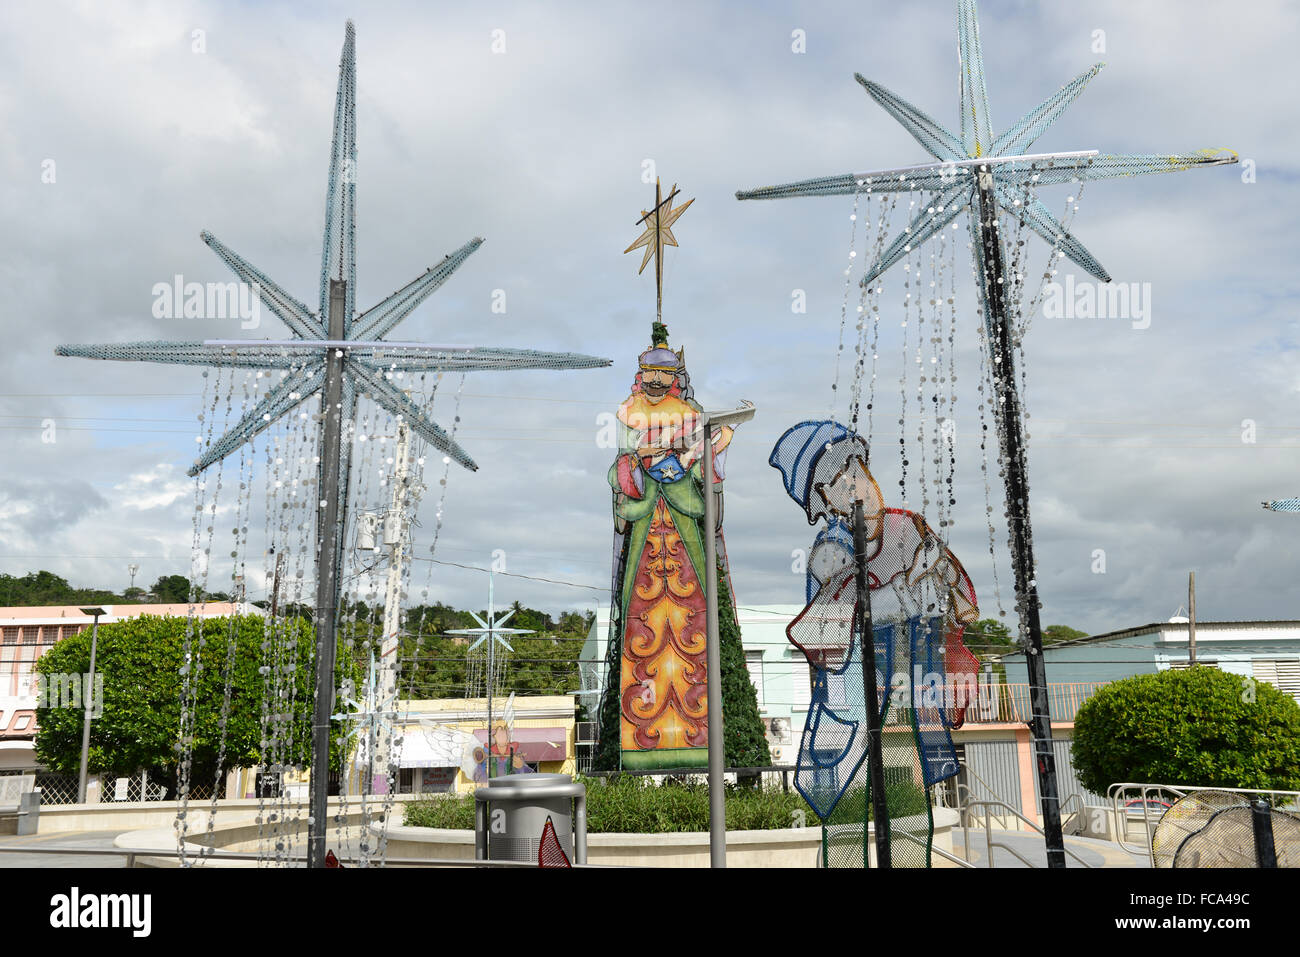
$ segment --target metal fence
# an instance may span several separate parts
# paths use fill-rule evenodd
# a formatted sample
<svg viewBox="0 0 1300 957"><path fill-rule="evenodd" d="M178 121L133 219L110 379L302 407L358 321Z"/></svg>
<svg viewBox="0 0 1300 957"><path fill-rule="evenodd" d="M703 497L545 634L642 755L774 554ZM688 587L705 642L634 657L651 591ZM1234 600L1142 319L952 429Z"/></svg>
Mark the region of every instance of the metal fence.
<svg viewBox="0 0 1300 957"><path fill-rule="evenodd" d="M45 772L38 772L36 776L35 787L41 790L41 805L77 804L79 795L79 780L77 776Z"/></svg>
<svg viewBox="0 0 1300 957"><path fill-rule="evenodd" d="M100 776L100 803L147 802L176 800L177 796L161 783L148 779L146 775L136 774L129 777ZM41 789L41 806L75 805L79 803L79 779L77 775L38 771L31 769L0 769L0 776L35 774L35 788ZM190 801L207 801L213 798L214 787L211 782L193 784L190 791ZM223 777L220 797L224 797L225 781Z"/></svg>
<svg viewBox="0 0 1300 957"><path fill-rule="evenodd" d="M1006 723L1025 724L1033 718L1029 684L990 683L968 688L952 686L935 688L936 703L932 704L923 697L915 702L902 702L900 706L890 708L885 726L911 725L914 710L920 725L939 725L944 717L938 709L939 702L947 709L964 704L966 725L975 724ZM1073 721L1081 705L1109 682L1065 682L1047 684L1050 714L1053 721Z"/></svg>

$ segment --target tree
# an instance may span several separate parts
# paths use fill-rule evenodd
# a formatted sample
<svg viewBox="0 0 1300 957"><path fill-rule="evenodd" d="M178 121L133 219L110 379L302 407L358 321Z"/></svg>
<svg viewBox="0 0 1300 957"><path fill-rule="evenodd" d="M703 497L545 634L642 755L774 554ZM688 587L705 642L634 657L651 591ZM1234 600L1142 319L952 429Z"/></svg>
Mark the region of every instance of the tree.
<svg viewBox="0 0 1300 957"><path fill-rule="evenodd" d="M741 631L734 611L726 572L719 566L719 641L726 767L765 767L771 764L770 753L758 707L756 690L750 678L744 654Z"/></svg>
<svg viewBox="0 0 1300 957"><path fill-rule="evenodd" d="M152 588L152 593L159 602L180 604L190 601L191 593L191 585L188 579L180 575L161 576Z"/></svg>
<svg viewBox="0 0 1300 957"><path fill-rule="evenodd" d="M297 618L278 623L269 633L260 615L187 621L184 617L142 616L99 627L95 672L103 676L103 714L93 719L88 763L90 771L126 776L147 769L152 779L165 782L174 794L177 789L182 680L180 673L187 627L192 627L191 647L195 668L192 784L212 782L231 768L257 766L263 762L263 705L292 714L288 764L311 765L314 632L309 624ZM83 714L81 707L39 707L36 758L55 772L76 774L79 768ZM52 690L62 675L78 678L89 671L91 630L62 639L36 662L36 673ZM224 755L219 755L228 648L233 643L235 651ZM354 657L340 648L339 677L356 679L359 673ZM292 693L293 708L273 695L279 673L279 686ZM337 736L332 744L331 766L341 764Z"/></svg>
<svg viewBox="0 0 1300 957"><path fill-rule="evenodd" d="M1049 626L1042 631L1044 645L1087 637L1087 633L1067 626L1058 624Z"/></svg>
<svg viewBox="0 0 1300 957"><path fill-rule="evenodd" d="M63 578L49 571L43 570L19 577L0 573L0 604L11 606L29 606L109 604L121 601L119 597L110 591L99 589L74 588Z"/></svg>
<svg viewBox="0 0 1300 957"><path fill-rule="evenodd" d="M987 648L991 651L1001 652L1005 649L1015 648L1015 641L1012 637L1006 624L992 618L987 618L976 621L966 629L965 639L968 644L976 648Z"/></svg>
<svg viewBox="0 0 1300 957"><path fill-rule="evenodd" d="M1095 793L1104 794L1111 784L1122 782L1184 784L1240 788L1300 790L1300 704L1268 683L1202 666L1135 676L1108 684L1084 703L1076 714L1073 742L1074 764L1082 785Z"/></svg>

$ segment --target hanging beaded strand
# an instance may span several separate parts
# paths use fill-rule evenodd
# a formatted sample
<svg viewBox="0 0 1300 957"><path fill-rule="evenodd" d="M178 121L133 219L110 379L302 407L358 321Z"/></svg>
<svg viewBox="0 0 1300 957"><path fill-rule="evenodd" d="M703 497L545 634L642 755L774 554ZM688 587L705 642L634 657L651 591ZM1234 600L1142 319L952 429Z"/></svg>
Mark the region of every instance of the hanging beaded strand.
<svg viewBox="0 0 1300 957"><path fill-rule="evenodd" d="M861 190L863 184L859 182L859 190L855 192L852 211L849 218L851 224L848 260L844 270L845 279L840 312L840 320L831 391L829 417L832 421L836 421L836 406L840 376L841 360L844 347L845 332L848 316L848 305L852 280L853 267L857 256L856 245L858 230L858 222L859 202L862 195ZM868 210L870 199L870 193L868 188L867 196ZM864 229L869 228L869 223Z"/></svg>

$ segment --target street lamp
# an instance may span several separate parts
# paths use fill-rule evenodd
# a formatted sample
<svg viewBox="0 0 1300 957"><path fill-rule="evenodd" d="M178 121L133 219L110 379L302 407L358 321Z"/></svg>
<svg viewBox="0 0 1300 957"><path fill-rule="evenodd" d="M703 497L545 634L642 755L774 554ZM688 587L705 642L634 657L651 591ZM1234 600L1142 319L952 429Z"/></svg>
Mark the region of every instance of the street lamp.
<svg viewBox="0 0 1300 957"><path fill-rule="evenodd" d="M97 645L97 633L99 616L106 614L105 610L99 607L79 609L82 613L93 617L91 655L90 659L89 680L85 686L83 727L79 779L79 803L84 805L86 801L88 753L94 691L94 680Z"/></svg>
<svg viewBox="0 0 1300 957"><path fill-rule="evenodd" d="M736 410L701 413L701 425L704 435L702 462L705 506L705 543L706 579L708 774L710 809L710 867L726 867L725 800L723 776L725 754L720 669L720 644L718 620L716 538L716 506L713 493L714 475L713 449L711 429L714 425L729 426L747 421L755 415L754 403L746 401Z"/></svg>
<svg viewBox="0 0 1300 957"><path fill-rule="evenodd" d="M129 563L127 568L130 578L130 588L134 590L134 579L140 568L139 564L135 563Z"/></svg>

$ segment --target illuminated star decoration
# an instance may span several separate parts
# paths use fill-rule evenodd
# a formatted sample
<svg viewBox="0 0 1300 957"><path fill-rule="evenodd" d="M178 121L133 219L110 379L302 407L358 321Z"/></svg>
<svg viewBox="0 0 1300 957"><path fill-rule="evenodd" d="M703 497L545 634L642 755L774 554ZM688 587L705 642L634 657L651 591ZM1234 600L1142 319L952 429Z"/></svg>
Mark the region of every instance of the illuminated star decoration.
<svg viewBox="0 0 1300 957"><path fill-rule="evenodd" d="M348 20L340 65L325 211L318 310L314 312L261 271L204 230L200 237L292 332L294 339L271 342L219 340L180 342L159 341L59 346L55 354L88 358L280 370L286 374L224 435L208 444L188 473L194 475L226 456L312 396L325 391L327 355L342 352L344 378L340 416L345 424L354 420L358 392L367 394L380 406L402 420L431 445L470 470L478 469L472 458L393 383L397 373L525 369L571 369L609 366L611 361L573 353L380 341L445 281L484 241L474 238L379 303L357 315L355 308L356 268L354 226L356 175L354 26ZM328 335L330 280L346 280L343 340L331 340ZM341 447L340 472L341 491L345 497L351 444L346 435Z"/></svg>
<svg viewBox="0 0 1300 957"><path fill-rule="evenodd" d="M886 248L861 281L865 287L914 248L941 230L964 210L978 208L974 197L979 187L974 167L985 166L998 202L1091 275L1107 283L1111 277L1097 260L1029 190L1037 186L1169 172L1238 162L1231 150L1205 150L1182 154L1099 155L1094 153L1026 155L1026 151L1055 121L1105 64L1098 63L1074 79L999 135L993 135L986 91L975 0L957 0L958 44L960 78L960 137L954 134L925 113L881 85L854 74L867 93L904 127L938 163L908 169L838 175L736 193L738 199L770 199L810 195L851 195L869 190L874 193L925 191L934 194L903 232ZM976 214L969 217L974 257L984 257Z"/></svg>
<svg viewBox="0 0 1300 957"><path fill-rule="evenodd" d="M652 257L656 262L657 318L662 318L662 297L663 251L665 246L679 246L670 228L694 202L692 198L679 207L673 208L673 201L679 191L675 183L667 198L661 198L661 186L657 177L655 203L651 211L642 210L642 215L636 224L645 226L644 232L625 250L624 255L640 247L645 247L643 259L638 271L640 275Z"/></svg>

